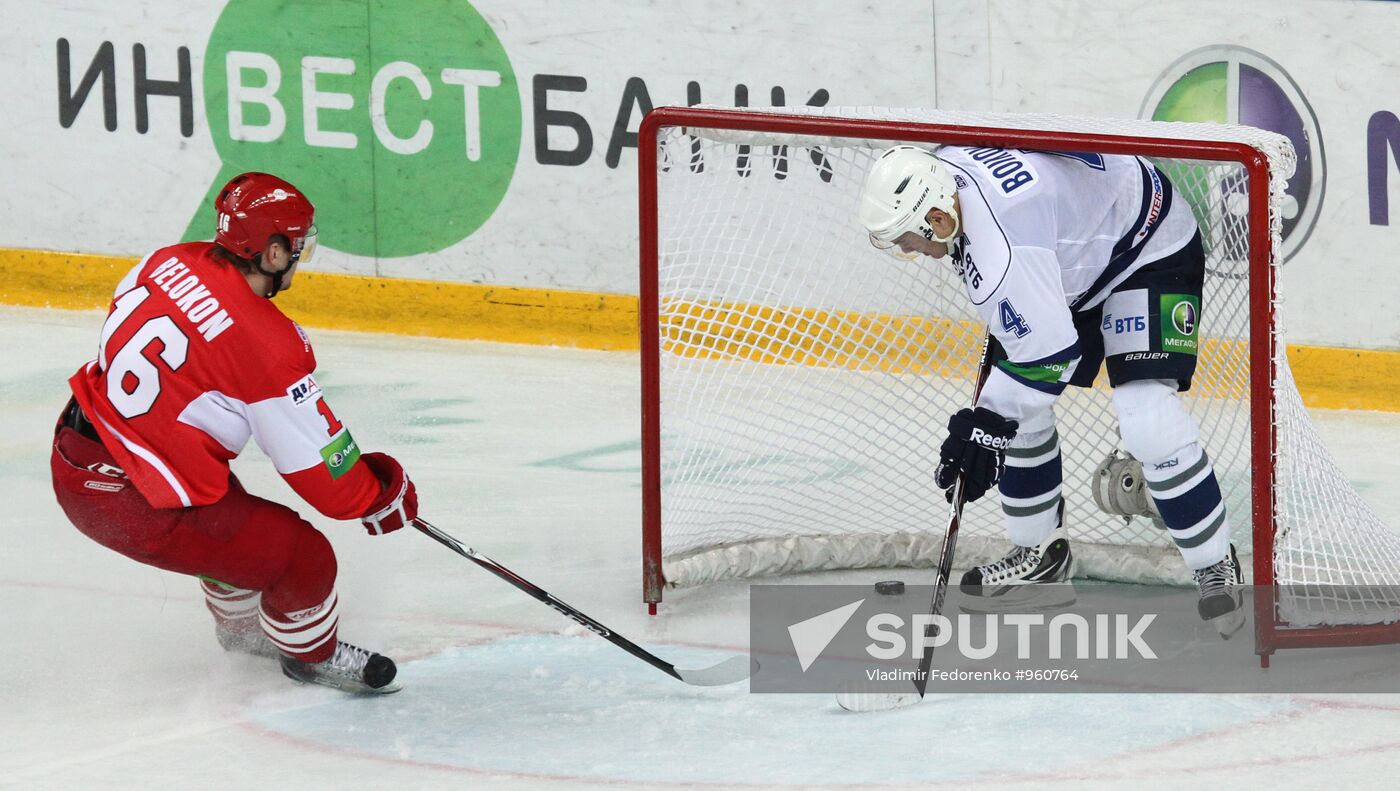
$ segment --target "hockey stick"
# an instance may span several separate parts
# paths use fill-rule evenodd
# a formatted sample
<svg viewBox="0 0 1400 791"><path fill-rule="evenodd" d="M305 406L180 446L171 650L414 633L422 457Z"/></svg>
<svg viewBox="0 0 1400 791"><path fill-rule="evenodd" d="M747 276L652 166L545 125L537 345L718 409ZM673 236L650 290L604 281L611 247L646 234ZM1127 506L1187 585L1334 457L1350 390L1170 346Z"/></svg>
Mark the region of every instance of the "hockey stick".
<svg viewBox="0 0 1400 791"><path fill-rule="evenodd" d="M950 515L940 555L936 585L924 638L925 644L914 682L920 699L925 697L934 650L932 639L938 634L933 619L941 615L951 573L956 541L966 497L966 474L959 474L952 491ZM992 337L989 332L984 342L972 399L974 407L990 372Z"/></svg>
<svg viewBox="0 0 1400 791"><path fill-rule="evenodd" d="M951 574L956 541L966 497L965 491L966 475L960 472L955 482L951 495L949 516L940 553L934 594L931 603L929 617L924 633L924 646L914 681L916 693L863 693L856 690L837 694L837 702L843 709L860 712L889 710L914 704L922 700L926 693L934 650L932 639L939 633L933 619L941 615ZM984 340L972 401L975 405L990 371L992 338L990 333Z"/></svg>
<svg viewBox="0 0 1400 791"><path fill-rule="evenodd" d="M468 547L419 517L412 522L417 529L458 554L468 559L570 619L650 665L683 682L697 686L720 686L739 682L749 678L758 666L756 660L736 655L710 667L682 670L654 655L585 614L491 559Z"/></svg>
<svg viewBox="0 0 1400 791"><path fill-rule="evenodd" d="M965 475L960 474L953 488L949 520L941 550L934 594L924 635L924 647L915 677L914 683L920 699L925 696L934 652L933 638L937 636L938 629L933 619L941 615L952 570L952 562L963 508L965 504Z"/></svg>

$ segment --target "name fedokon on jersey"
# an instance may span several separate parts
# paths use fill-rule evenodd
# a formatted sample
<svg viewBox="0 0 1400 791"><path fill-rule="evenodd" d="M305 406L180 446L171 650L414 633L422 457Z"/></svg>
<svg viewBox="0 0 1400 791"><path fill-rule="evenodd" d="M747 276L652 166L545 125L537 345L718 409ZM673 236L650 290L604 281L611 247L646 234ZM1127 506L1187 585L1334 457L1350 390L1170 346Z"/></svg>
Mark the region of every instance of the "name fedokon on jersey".
<svg viewBox="0 0 1400 791"><path fill-rule="evenodd" d="M214 256L212 242L194 242L162 248L143 259L119 283L102 330L97 359L85 364L69 381L76 399L138 491L155 507L200 506L218 501L229 488L229 463L253 438L296 492L321 513L337 519L357 518L375 500L381 486L359 459L359 450L345 425L336 417L314 378L316 358L305 332L267 299L255 293L235 266Z"/></svg>
<svg viewBox="0 0 1400 791"><path fill-rule="evenodd" d="M1149 263L1176 252L1189 242L1198 229L1190 209L1183 200L1173 200L1171 184L1147 161L1135 156L1030 152L1012 149L946 147L936 152L952 173L958 192L964 236L955 243L950 254L971 300L1012 361L1023 362L1056 358L1077 343L1071 312L1094 308L1125 278Z"/></svg>

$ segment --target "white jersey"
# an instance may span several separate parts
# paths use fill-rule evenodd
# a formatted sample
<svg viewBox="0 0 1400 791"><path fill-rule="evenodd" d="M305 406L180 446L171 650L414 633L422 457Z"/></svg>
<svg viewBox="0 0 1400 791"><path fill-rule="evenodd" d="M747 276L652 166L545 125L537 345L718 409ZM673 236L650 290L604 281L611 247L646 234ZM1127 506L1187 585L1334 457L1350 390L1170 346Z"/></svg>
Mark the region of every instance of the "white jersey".
<svg viewBox="0 0 1400 791"><path fill-rule="evenodd" d="M1184 247L1198 230L1187 202L1174 196L1170 182L1146 160L1132 156L1031 152L1014 149L949 147L936 152L954 175L959 198L963 236L952 246L952 258L973 303L1007 353L1010 364L996 367L978 402L1006 417L1022 421L1048 408L1070 377L1081 354L1071 312L1092 309L1133 272Z"/></svg>

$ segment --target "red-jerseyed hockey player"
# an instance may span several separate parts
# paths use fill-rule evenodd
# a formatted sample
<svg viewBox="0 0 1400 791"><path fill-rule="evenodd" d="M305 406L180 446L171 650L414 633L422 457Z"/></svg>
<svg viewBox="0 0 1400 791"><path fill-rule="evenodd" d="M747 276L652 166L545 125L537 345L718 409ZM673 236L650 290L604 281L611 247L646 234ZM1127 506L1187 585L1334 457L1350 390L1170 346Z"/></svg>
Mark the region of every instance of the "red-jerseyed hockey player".
<svg viewBox="0 0 1400 791"><path fill-rule="evenodd" d="M58 423L51 462L56 498L74 526L100 544L148 565L200 577L220 643L227 649L277 657L288 677L360 692L393 692L396 667L389 658L337 640L336 561L329 541L291 508L248 494L228 466L252 437L298 494L328 518L361 520L373 536L397 530L416 517L416 491L398 462L383 453L363 454L312 378L316 360L306 334L270 301L290 285L299 260L308 259L316 242L312 203L294 186L267 173L246 173L231 180L216 198L216 241L172 245L146 256L118 285L100 336L97 359L84 365L69 381L74 395Z"/></svg>

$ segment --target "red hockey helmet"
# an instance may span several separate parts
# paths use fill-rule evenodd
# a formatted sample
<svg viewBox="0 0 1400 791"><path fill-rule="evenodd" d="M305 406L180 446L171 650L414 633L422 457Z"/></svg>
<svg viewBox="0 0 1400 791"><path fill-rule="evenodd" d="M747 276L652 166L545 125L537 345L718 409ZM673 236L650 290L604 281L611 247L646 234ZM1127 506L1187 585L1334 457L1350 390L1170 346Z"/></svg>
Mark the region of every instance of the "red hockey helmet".
<svg viewBox="0 0 1400 791"><path fill-rule="evenodd" d="M250 172L235 176L220 192L215 202L217 217L216 243L241 258L253 258L265 251L271 236L281 234L289 240L294 260L309 258L308 242L314 239L314 207L301 191L285 180L266 173Z"/></svg>

